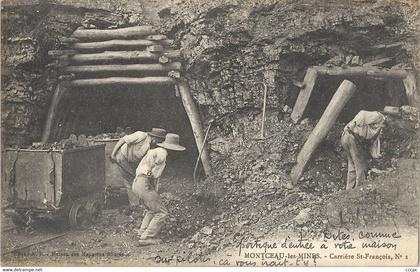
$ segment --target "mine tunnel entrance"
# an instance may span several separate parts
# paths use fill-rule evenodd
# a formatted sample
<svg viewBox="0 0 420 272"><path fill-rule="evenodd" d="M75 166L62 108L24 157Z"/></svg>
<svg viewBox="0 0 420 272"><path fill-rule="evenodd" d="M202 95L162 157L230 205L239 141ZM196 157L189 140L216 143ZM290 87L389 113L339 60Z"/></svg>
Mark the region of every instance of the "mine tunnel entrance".
<svg viewBox="0 0 420 272"><path fill-rule="evenodd" d="M63 49L47 51L52 60L51 66L56 68L60 71L59 81L50 105L42 138L42 142L66 138L71 134L82 134L94 136L98 134L115 132L117 127L131 127L132 131L148 131L155 127L161 127L171 132L179 134L181 143L188 149L181 153L169 152L166 174L172 169L179 169L178 173L192 175L199 147L204 146L204 139L199 112L195 105L187 84L181 76L180 50L173 49L173 41L165 35L159 34L153 26L145 25L113 29L92 29L81 27L75 30L71 36L62 38ZM207 151L204 147L201 156L201 165L206 175L212 174ZM180 97L175 96L175 88Z"/></svg>
<svg viewBox="0 0 420 272"><path fill-rule="evenodd" d="M72 133L78 135L82 134L95 136L99 134L115 132L117 127L131 127L132 131L150 131L152 127L159 127L180 135L180 144L186 147L185 151L181 152L169 151L167 166L164 172L164 176L177 176L191 179L198 153L191 125L180 98L176 96L174 87L150 87L121 85L107 86L69 88L67 93L61 101L59 106L60 110L58 124L52 133L54 141L69 137Z"/></svg>
<svg viewBox="0 0 420 272"><path fill-rule="evenodd" d="M310 99L304 114L304 117L308 117L312 119L319 119L322 115L335 92L341 84L343 80L347 79L353 82L357 87L356 91L347 103L338 118L338 122L346 123L353 119L356 114L361 110L376 111L383 111L385 106L393 106L397 107L408 104L408 100L406 95L404 86L402 80L388 79L377 79L357 77L323 76L318 78L314 87L314 91Z"/></svg>

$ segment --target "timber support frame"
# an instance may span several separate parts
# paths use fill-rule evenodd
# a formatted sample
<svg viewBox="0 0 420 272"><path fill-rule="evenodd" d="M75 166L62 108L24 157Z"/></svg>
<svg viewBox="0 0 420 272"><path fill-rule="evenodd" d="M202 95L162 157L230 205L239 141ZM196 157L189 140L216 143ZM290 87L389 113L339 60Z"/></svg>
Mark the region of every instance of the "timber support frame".
<svg viewBox="0 0 420 272"><path fill-rule="evenodd" d="M341 68L343 67L312 66L314 67L309 67L306 74L297 99L291 114L291 118L295 124L302 118L314 88L316 80L318 76L339 76L350 77L354 76L358 77L377 78L388 78L402 80L404 84L407 97L411 106L420 107L420 95L416 87L415 74L404 69L399 69L393 68L389 69L372 66L360 66Z"/></svg>
<svg viewBox="0 0 420 272"><path fill-rule="evenodd" d="M52 61L48 66L57 68L60 74L58 83L52 98L42 136L42 142L47 142L54 138L54 128L60 124L59 135L71 128L64 115L60 117L60 103L67 94L74 92L79 88L87 87L129 85L139 87L162 87L166 89L174 88L178 91L191 126L199 155L201 150L201 160L206 176L212 175L212 171L208 153L204 139L204 133L198 108L190 92L188 85L181 75L180 51L171 47L173 41L168 39L166 35L159 35L153 26L144 25L117 29L88 29L78 28L70 38L65 37L61 40L66 44L67 48L63 50L51 50L47 53ZM71 106L66 105L66 109Z"/></svg>

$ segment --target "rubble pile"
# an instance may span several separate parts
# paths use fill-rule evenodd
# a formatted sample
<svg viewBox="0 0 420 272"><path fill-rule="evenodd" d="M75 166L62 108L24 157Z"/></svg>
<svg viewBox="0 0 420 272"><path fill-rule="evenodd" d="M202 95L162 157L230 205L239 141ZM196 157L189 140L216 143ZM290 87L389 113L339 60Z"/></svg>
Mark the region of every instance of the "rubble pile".
<svg viewBox="0 0 420 272"><path fill-rule="evenodd" d="M94 136L93 139L96 140L111 140L118 139L125 136L126 135L133 133L133 131L131 127L126 127L125 129L121 127L117 127L115 132L106 133L102 133Z"/></svg>
<svg viewBox="0 0 420 272"><path fill-rule="evenodd" d="M182 239L182 246L190 249L197 255L235 245L243 239L247 240L260 239L267 235L284 231L301 232L310 237L320 236L325 229L341 226L351 227L390 224L394 220L400 224L418 224L407 215L417 213L415 196L417 191L413 169L417 165L410 154L418 155L413 150L416 134L409 130L400 130L398 145L394 140L396 131L392 124L385 129L382 137L383 147L382 167L374 163L365 186L350 193L344 190L347 170L347 159L339 144L341 132L345 124L339 122L333 127L324 143L312 159L296 188L288 188L289 173L297 153L303 145L305 138L298 136L309 133L314 124L306 120L296 126L291 123L286 113L280 122L272 122L276 117L268 116L268 130L275 135L264 140L251 140L258 131L258 118L251 122L242 137L212 139L211 150L218 149L219 153L213 156L215 168L215 177L203 181L202 187L208 188L204 192L195 186L190 191L186 191L177 198L170 194L163 196L172 218L165 228L168 232L177 229L168 238L178 237ZM395 184L407 179L409 181L402 187ZM196 220L195 214L199 214L200 220ZM392 146L398 146L399 152ZM237 125L242 122L232 122ZM189 226L188 222L195 222Z"/></svg>
<svg viewBox="0 0 420 272"><path fill-rule="evenodd" d="M326 206L326 212L330 223L337 226L344 225L349 227L360 226L373 226L394 225L417 226L418 222L418 218L411 215L418 214L417 195L418 192L419 168L418 162L414 159L407 159L401 158L393 162L396 162L394 166L384 171L375 171L375 174L371 173L366 184L350 192L344 191L334 194Z"/></svg>

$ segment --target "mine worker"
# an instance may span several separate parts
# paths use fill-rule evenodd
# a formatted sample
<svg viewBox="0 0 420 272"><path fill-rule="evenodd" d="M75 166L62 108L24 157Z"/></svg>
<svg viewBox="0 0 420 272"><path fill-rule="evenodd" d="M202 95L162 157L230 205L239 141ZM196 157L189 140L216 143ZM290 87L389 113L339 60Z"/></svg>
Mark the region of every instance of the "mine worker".
<svg viewBox="0 0 420 272"><path fill-rule="evenodd" d="M128 197L130 206L134 206L138 204L138 199L132 192L132 184L135 177L135 170L142 159L150 149L156 147L156 143L162 142L165 138L166 130L161 128L152 128L151 132L147 132L138 131L123 137L118 141L114 148L110 157L111 161L117 164L122 176L125 181L125 185L127 189Z"/></svg>
<svg viewBox="0 0 420 272"><path fill-rule="evenodd" d="M367 174L368 166L367 162L369 153L372 158L379 158L380 154L380 135L385 123L385 119L384 115L376 111L360 111L344 128L341 139L341 143L347 155L348 161L347 183L346 188L347 190L355 188L361 185L365 181Z"/></svg>
<svg viewBox="0 0 420 272"><path fill-rule="evenodd" d="M166 134L165 141L157 144L159 147L149 150L139 164L136 170L136 177L133 183L132 190L139 198L141 203L145 206L146 212L139 230L137 231L140 238L139 242L141 246L157 244L161 242L157 237L164 220L168 216L168 211L163 204L159 194L157 191L157 185L160 177L166 165L166 159L168 154L167 150L180 151L186 150L185 148L179 144L179 135L171 133Z"/></svg>

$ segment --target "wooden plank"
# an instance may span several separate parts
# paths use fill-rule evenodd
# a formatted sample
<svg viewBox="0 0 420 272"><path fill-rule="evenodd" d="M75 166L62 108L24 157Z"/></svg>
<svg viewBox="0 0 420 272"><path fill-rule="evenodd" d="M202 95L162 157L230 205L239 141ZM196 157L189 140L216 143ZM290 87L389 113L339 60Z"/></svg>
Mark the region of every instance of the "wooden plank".
<svg viewBox="0 0 420 272"><path fill-rule="evenodd" d="M56 118L59 108L59 104L63 96L66 91L66 89L62 84L58 84L56 88L50 105L48 111L47 115L47 119L45 125L42 136L42 142L47 143L50 137L52 128L55 122Z"/></svg>
<svg viewBox="0 0 420 272"><path fill-rule="evenodd" d="M408 100L409 104L420 109L420 95L416 85L416 78L414 73L410 72L407 77L403 80L403 82Z"/></svg>
<svg viewBox="0 0 420 272"><path fill-rule="evenodd" d="M87 86L110 85L122 84L129 85L156 85L160 86L173 85L175 82L175 80L169 77L145 77L141 78L127 77L110 77L106 78L101 78L81 79L77 79L69 82L69 86L76 87Z"/></svg>
<svg viewBox="0 0 420 272"><path fill-rule="evenodd" d="M303 172L307 163L318 146L323 140L326 136L338 117L345 105L356 90L356 85L351 82L347 80L344 80L339 87L335 93L320 119L315 127L309 136L303 147L299 153L297 157L297 163L294 167L291 172L291 177L293 184L296 184Z"/></svg>
<svg viewBox="0 0 420 272"><path fill-rule="evenodd" d="M139 49L143 49L148 46L155 45L159 44L164 46L168 46L172 44L174 40L167 40L155 41L144 39L139 39L137 40L111 40L95 42L87 42L83 43L79 42L72 45L72 48L83 51L95 52L99 51L103 51L111 49L117 49L121 50L132 49L130 50Z"/></svg>
<svg viewBox="0 0 420 272"><path fill-rule="evenodd" d="M200 117L197 106L195 104L188 87L186 83L183 82L178 85L178 88L181 98L183 104L191 125L195 139L197 147L197 151L200 152L201 147L203 146L204 140L204 134ZM204 146L201 153L201 160L205 173L208 177L212 175L212 170L207 150L208 149Z"/></svg>
<svg viewBox="0 0 420 272"><path fill-rule="evenodd" d="M155 63L149 64L136 64L114 65L95 65L73 66L69 66L65 67L62 71L66 73L75 73L76 75L80 74L87 75L91 75L107 73L111 72L116 73L149 73L168 72L172 70L181 70L181 62L172 62L174 63L162 64Z"/></svg>
<svg viewBox="0 0 420 272"><path fill-rule="evenodd" d="M142 37L154 34L154 30L152 26L135 26L133 27L122 28L116 29L77 29L72 35L72 37L81 40L100 40L121 39L125 39L129 38Z"/></svg>
<svg viewBox="0 0 420 272"><path fill-rule="evenodd" d="M297 123L302 116L305 110L308 103L314 87L317 77L317 70L313 68L308 68L303 82L303 86L301 89L295 104L291 115L291 119L292 119L294 123Z"/></svg>

